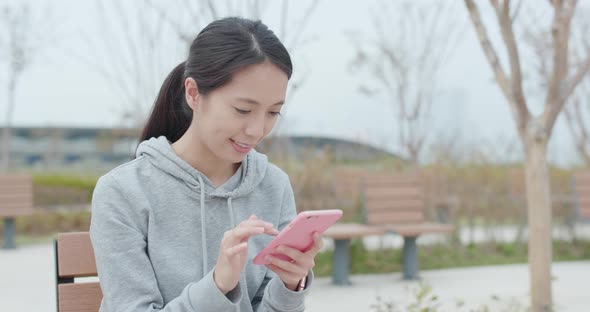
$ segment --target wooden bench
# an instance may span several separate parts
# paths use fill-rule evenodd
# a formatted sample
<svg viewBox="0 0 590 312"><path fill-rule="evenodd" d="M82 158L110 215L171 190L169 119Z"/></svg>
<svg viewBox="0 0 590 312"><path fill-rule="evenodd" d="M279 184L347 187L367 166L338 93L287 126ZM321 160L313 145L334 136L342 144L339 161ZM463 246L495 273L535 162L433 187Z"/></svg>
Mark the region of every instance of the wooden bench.
<svg viewBox="0 0 590 312"><path fill-rule="evenodd" d="M403 248L403 279L414 279L418 278L417 238L422 234L435 233L443 233L448 234L454 231L454 226L449 224L433 223L426 221L424 200L418 175L412 174L398 175L386 174L374 174L363 177L363 199L367 225L380 226L403 237L404 241Z"/></svg>
<svg viewBox="0 0 590 312"><path fill-rule="evenodd" d="M450 233L455 230L453 225L426 222L425 214L425 205L418 175L411 174L399 175L377 173L373 174L366 173L361 178L361 189L365 223L354 226L350 224L336 224L323 234L335 240L334 260L334 269L332 275L332 279L335 284L349 284L348 278L349 259L348 248L350 239L370 235L377 235L392 232L402 236L404 240L403 249L403 278L409 280L418 278L418 264L416 240L420 235L428 233Z"/></svg>
<svg viewBox="0 0 590 312"><path fill-rule="evenodd" d="M382 228L370 226L365 224L358 223L359 219L357 215L357 207L360 202L361 186L361 182L362 178L366 172L365 170L348 168L340 168L333 171L333 194L338 204L339 208L343 210L344 214L344 223L339 223L329 228L322 236L333 239L334 243L334 253L332 259L332 283L338 285L350 285L349 275L350 261L350 243L351 239L360 238L373 235L384 235L387 231Z"/></svg>
<svg viewBox="0 0 590 312"><path fill-rule="evenodd" d="M95 259L93 249L88 232L74 232L70 233L62 233L58 234L54 244L55 252L56 296L57 308L57 312L98 312L102 298L102 294L99 282L76 282L74 278L87 277L96 277L97 273Z"/></svg>
<svg viewBox="0 0 590 312"><path fill-rule="evenodd" d="M4 221L4 249L13 249L17 247L14 240L15 234L15 218L24 215L29 215L33 213L33 188L32 177L29 175L18 175L0 175L0 217L3 217Z"/></svg>
<svg viewBox="0 0 590 312"><path fill-rule="evenodd" d="M590 171L583 172L579 172L574 174L572 179L572 183L573 189L575 195L574 198L575 212L578 220L584 221L586 222L590 221Z"/></svg>

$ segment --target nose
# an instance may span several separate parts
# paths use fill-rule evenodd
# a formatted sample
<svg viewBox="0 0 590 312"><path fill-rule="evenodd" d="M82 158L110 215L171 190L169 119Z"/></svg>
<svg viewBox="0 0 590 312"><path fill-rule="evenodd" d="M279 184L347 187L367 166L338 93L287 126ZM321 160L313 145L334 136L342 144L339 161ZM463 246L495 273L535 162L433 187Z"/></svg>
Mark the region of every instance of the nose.
<svg viewBox="0 0 590 312"><path fill-rule="evenodd" d="M248 122L246 126L245 133L247 136L256 138L258 140L262 138L264 134L265 124L265 120L264 118L256 117L258 118L254 118Z"/></svg>

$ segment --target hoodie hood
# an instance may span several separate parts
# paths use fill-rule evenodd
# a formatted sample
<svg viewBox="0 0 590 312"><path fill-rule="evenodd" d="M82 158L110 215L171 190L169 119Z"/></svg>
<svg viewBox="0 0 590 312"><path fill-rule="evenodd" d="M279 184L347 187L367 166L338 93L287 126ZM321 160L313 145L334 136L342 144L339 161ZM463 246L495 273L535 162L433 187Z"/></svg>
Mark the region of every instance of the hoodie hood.
<svg viewBox="0 0 590 312"><path fill-rule="evenodd" d="M204 194L208 196L228 198L236 198L244 196L252 192L257 185L264 179L268 164L267 156L259 153L253 149L247 154L241 166L242 178L236 188L230 189L223 187L216 188L207 177L178 156L174 151L170 143L165 136L159 136L142 142L138 147L136 153L136 157L145 157L155 166L182 181L193 190L199 193L204 189ZM204 183L203 188L201 188L201 181Z"/></svg>

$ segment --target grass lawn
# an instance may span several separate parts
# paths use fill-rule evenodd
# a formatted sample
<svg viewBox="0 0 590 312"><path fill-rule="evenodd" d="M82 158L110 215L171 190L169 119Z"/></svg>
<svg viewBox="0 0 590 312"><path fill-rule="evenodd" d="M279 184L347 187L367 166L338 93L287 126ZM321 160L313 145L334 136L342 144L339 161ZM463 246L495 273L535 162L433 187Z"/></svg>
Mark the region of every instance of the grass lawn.
<svg viewBox="0 0 590 312"><path fill-rule="evenodd" d="M448 243L450 244L426 245L419 245L418 250L420 270L490 265L522 263L527 263L527 244L520 245L513 243L506 243L461 245ZM366 250L359 239L351 242L351 274L380 273L402 272L402 249ZM553 241L553 261L590 260L590 241L579 241L575 243L560 241ZM317 276L329 276L332 271L332 251L327 251L319 254L316 258L316 266L314 271Z"/></svg>

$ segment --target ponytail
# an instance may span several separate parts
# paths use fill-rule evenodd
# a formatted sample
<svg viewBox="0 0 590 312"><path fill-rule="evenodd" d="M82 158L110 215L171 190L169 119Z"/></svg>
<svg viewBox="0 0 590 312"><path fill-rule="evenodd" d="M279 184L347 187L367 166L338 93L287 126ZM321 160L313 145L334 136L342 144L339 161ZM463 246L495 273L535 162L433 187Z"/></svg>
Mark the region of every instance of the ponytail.
<svg viewBox="0 0 590 312"><path fill-rule="evenodd" d="M192 115L192 110L188 107L184 98L184 84L185 62L182 62L174 68L165 80L161 88L154 104L153 110L146 125L143 130L139 142L155 137L164 136L171 142L177 141L186 131L191 123Z"/></svg>

